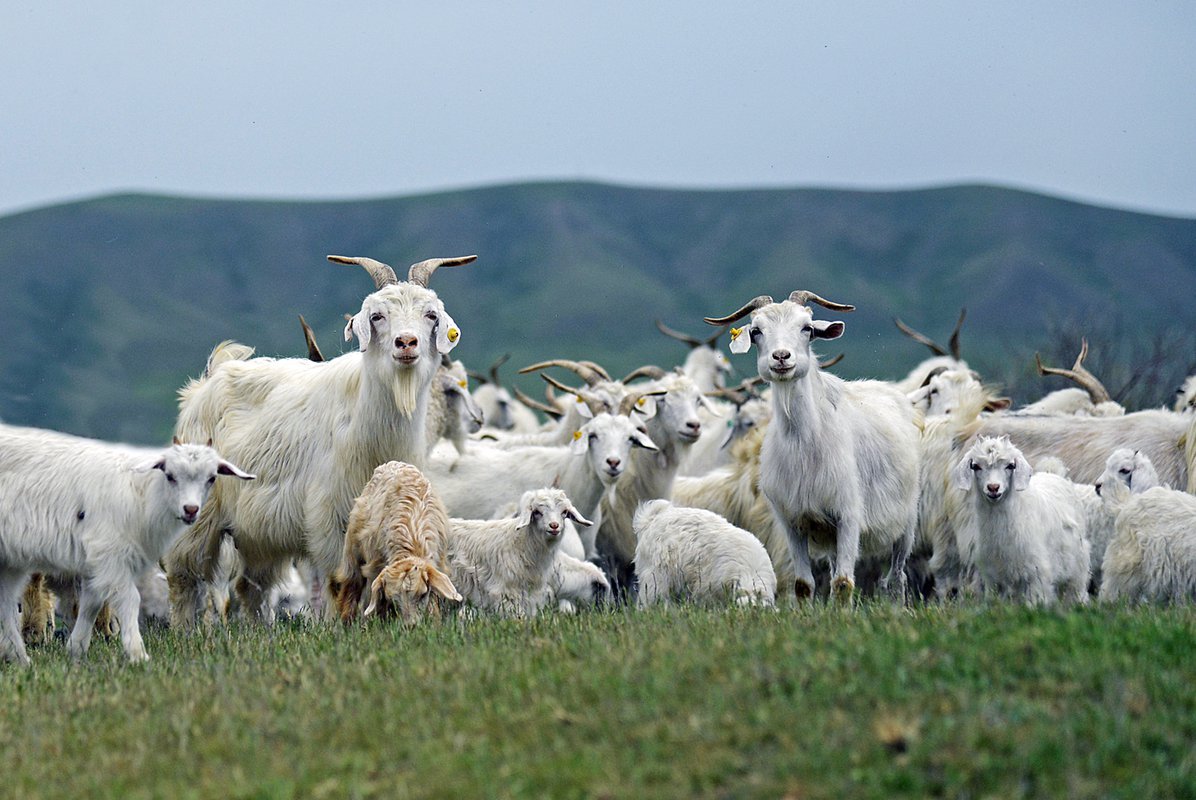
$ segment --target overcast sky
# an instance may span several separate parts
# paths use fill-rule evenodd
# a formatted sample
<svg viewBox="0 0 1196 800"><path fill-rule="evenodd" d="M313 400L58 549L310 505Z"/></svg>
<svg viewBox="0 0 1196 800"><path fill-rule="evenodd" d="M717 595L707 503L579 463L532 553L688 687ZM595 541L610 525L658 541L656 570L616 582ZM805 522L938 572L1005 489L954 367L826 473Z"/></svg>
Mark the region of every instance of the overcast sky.
<svg viewBox="0 0 1196 800"><path fill-rule="evenodd" d="M1196 2L700 2L264 2L153 2L77 3L7 0L0 10L0 213L128 189L238 198L363 198L536 179L581 179L669 187L827 186L893 189L975 181L1026 188L1106 205L1196 217Z"/></svg>

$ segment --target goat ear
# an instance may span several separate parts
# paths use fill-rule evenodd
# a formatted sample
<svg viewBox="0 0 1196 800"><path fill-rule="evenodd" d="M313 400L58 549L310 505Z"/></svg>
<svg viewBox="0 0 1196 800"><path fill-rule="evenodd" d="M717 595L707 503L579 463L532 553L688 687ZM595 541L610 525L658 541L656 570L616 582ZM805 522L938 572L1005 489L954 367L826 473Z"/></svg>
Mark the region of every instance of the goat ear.
<svg viewBox="0 0 1196 800"><path fill-rule="evenodd" d="M971 490L973 483L972 466L971 457L965 456L952 470L951 474L952 484L958 489L965 491Z"/></svg>
<svg viewBox="0 0 1196 800"><path fill-rule="evenodd" d="M351 340L355 334L358 339L360 351L365 351L370 343L372 335L372 328L369 320L370 312L364 308L357 314L349 319L344 330L344 338L346 342Z"/></svg>
<svg viewBox="0 0 1196 800"><path fill-rule="evenodd" d="M572 504L569 504L562 509L562 514L576 523L584 527L591 527L593 523L582 516Z"/></svg>
<svg viewBox="0 0 1196 800"><path fill-rule="evenodd" d="M839 338L843 333L846 325L840 321L834 321L812 320L812 338L830 340Z"/></svg>
<svg viewBox="0 0 1196 800"><path fill-rule="evenodd" d="M1012 398L1002 397L990 400L985 404L984 409L986 411L997 411L1006 410L1012 406Z"/></svg>
<svg viewBox="0 0 1196 800"><path fill-rule="evenodd" d="M741 354L747 352L751 346L751 338L748 332L750 325L750 320L747 325L737 328L733 327L730 329L731 337L729 345L730 352L736 354Z"/></svg>
<svg viewBox="0 0 1196 800"><path fill-rule="evenodd" d="M437 324L437 334L436 338L437 350L440 354L445 354L451 351L459 341L460 337L460 330L451 317L445 312L441 311L439 320Z"/></svg>
<svg viewBox="0 0 1196 800"><path fill-rule="evenodd" d="M385 581L384 574L380 573L373 581L371 585L371 594L370 601L363 613L363 616L368 617L373 616L378 610L378 605L380 601L385 600L385 592L384 587Z"/></svg>
<svg viewBox="0 0 1196 800"><path fill-rule="evenodd" d="M643 396L637 401L633 408L633 413L639 414L642 420L647 420L652 418L657 414L658 406L656 399L650 396Z"/></svg>
<svg viewBox="0 0 1196 800"><path fill-rule="evenodd" d="M132 471L140 473L147 472L155 469L165 471L165 464L166 460L165 456L160 456L142 462L132 467Z"/></svg>
<svg viewBox="0 0 1196 800"><path fill-rule="evenodd" d="M658 451L659 449L649 437L640 431L636 430L631 434L631 439L633 446L642 448L653 451Z"/></svg>
<svg viewBox="0 0 1196 800"><path fill-rule="evenodd" d="M533 509L530 505L521 509L520 512L517 523L517 528L523 528L528 527L531 523Z"/></svg>
<svg viewBox="0 0 1196 800"><path fill-rule="evenodd" d="M570 452L574 455L581 455L588 451L589 438L584 430L578 430L573 433L573 437L570 446Z"/></svg>
<svg viewBox="0 0 1196 800"><path fill-rule="evenodd" d="M1023 456L1019 455L1015 462L1013 485L1014 491L1021 491L1026 489L1034 472L1030 464Z"/></svg>
<svg viewBox="0 0 1196 800"><path fill-rule="evenodd" d="M464 598L460 594L453 584L448 576L434 567L430 566L425 570L425 580L433 592L448 600L456 602L462 602Z"/></svg>
<svg viewBox="0 0 1196 800"><path fill-rule="evenodd" d="M238 478L242 480L256 480L256 475L244 472L230 462L223 460L218 462L217 471L218 475L230 476Z"/></svg>

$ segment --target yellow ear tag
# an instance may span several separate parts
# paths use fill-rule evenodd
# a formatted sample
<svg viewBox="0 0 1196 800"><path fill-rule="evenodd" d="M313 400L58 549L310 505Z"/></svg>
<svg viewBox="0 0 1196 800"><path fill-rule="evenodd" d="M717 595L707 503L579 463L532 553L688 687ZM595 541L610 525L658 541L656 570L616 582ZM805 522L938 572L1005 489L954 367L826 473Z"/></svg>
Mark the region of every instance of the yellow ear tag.
<svg viewBox="0 0 1196 800"><path fill-rule="evenodd" d="M645 405L646 399L641 397L637 401L637 405L638 407L642 407Z"/></svg>
<svg viewBox="0 0 1196 800"><path fill-rule="evenodd" d="M462 380L458 382L458 384L462 389L467 388L468 384L466 380Z"/></svg>
<svg viewBox="0 0 1196 800"><path fill-rule="evenodd" d="M583 398L579 397L577 397L576 400L577 404L578 402L579 404L584 402Z"/></svg>
<svg viewBox="0 0 1196 800"><path fill-rule="evenodd" d="M459 337L459 331L456 327L451 327L447 332L447 338L450 343L455 343Z"/></svg>
<svg viewBox="0 0 1196 800"><path fill-rule="evenodd" d="M583 435L582 431L578 430L573 433L573 438L575 441L581 439Z"/></svg>
<svg viewBox="0 0 1196 800"><path fill-rule="evenodd" d="M737 339L743 332L744 328L736 328L732 327L730 331L732 340Z"/></svg>

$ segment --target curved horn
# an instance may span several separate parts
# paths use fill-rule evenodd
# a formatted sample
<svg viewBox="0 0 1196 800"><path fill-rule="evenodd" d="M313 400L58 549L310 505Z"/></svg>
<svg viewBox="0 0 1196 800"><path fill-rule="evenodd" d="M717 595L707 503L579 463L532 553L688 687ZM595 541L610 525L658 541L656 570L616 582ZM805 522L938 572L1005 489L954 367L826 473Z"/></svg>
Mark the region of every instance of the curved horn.
<svg viewBox="0 0 1196 800"><path fill-rule="evenodd" d="M666 376L668 373L657 365L644 365L637 368L626 376L622 378L620 382L625 384L642 377L647 377L653 380L658 380Z"/></svg>
<svg viewBox="0 0 1196 800"><path fill-rule="evenodd" d="M498 377L498 368L511 358L511 353L506 353L495 360L490 367L489 372L489 382L493 383L496 387L500 387L501 383Z"/></svg>
<svg viewBox="0 0 1196 800"><path fill-rule="evenodd" d="M1054 368L1044 366L1038 353L1035 356L1037 369L1040 375L1055 375L1068 378L1086 391L1094 404L1108 402L1111 398L1107 390L1096 377L1083 366L1083 362L1086 358L1088 353L1088 344L1086 338L1082 338L1080 352L1072 368L1068 369Z"/></svg>
<svg viewBox="0 0 1196 800"><path fill-rule="evenodd" d="M524 393L516 386L513 393L517 399L526 406L534 410L538 410L554 419L560 419L563 415L560 409L535 400L531 398Z"/></svg>
<svg viewBox="0 0 1196 800"><path fill-rule="evenodd" d="M314 333L306 321L303 315L299 314L299 319L303 331L308 353L308 359L314 362L323 362L325 359L320 350L316 342Z"/></svg>
<svg viewBox="0 0 1196 800"><path fill-rule="evenodd" d="M667 337L683 342L693 348L701 346L705 343L701 340L670 328L663 323L660 319L656 319L655 324L659 331Z"/></svg>
<svg viewBox="0 0 1196 800"><path fill-rule="evenodd" d="M560 367L571 370L586 382L588 386L593 386L605 379L601 376L605 371L600 372L585 363L564 359L554 359L527 366L518 370L519 374L525 374L554 366Z"/></svg>
<svg viewBox="0 0 1196 800"><path fill-rule="evenodd" d="M658 390L649 392L634 392L627 395L621 400L617 414L624 416L629 416L639 402L644 398L650 396L659 396L668 393L664 390Z"/></svg>
<svg viewBox="0 0 1196 800"><path fill-rule="evenodd" d="M949 352L936 342L928 337L909 327L898 318L894 317L894 322L900 331L913 340L928 347L936 356L947 356Z"/></svg>
<svg viewBox="0 0 1196 800"><path fill-rule="evenodd" d="M488 376L473 370L467 369L466 372L468 377L476 381L480 386L490 382Z"/></svg>
<svg viewBox="0 0 1196 800"><path fill-rule="evenodd" d="M477 259L476 255L458 257L429 259L411 265L408 274L408 282L426 288L432 274L440 267L449 267L462 265L470 263Z"/></svg>
<svg viewBox="0 0 1196 800"><path fill-rule="evenodd" d="M771 296L765 295L761 295L753 299L732 314L724 317L704 317L704 321L708 324L713 325L726 325L734 322L745 316L753 311L770 304L774 302Z"/></svg>
<svg viewBox="0 0 1196 800"><path fill-rule="evenodd" d="M949 370L948 366L939 366L929 371L929 372L922 383L919 388L926 387L933 378Z"/></svg>
<svg viewBox="0 0 1196 800"><path fill-rule="evenodd" d="M573 395L580 398L581 396L578 390L568 386L558 381L550 375L541 373L540 377L551 386L559 390Z"/></svg>
<svg viewBox="0 0 1196 800"><path fill-rule="evenodd" d="M832 310L849 312L856 310L853 305L836 303L825 299L814 293L807 290L795 290L789 295L788 300L799 304L805 306L812 302L816 303L824 307Z"/></svg>
<svg viewBox="0 0 1196 800"><path fill-rule="evenodd" d="M393 269L388 265L374 259L365 257L348 257L328 254L327 258L330 262L361 266L367 270L375 282L376 290L399 282Z"/></svg>
<svg viewBox="0 0 1196 800"><path fill-rule="evenodd" d="M723 326L711 336L704 340L703 345L714 348L717 341L726 331L729 326Z"/></svg>
<svg viewBox="0 0 1196 800"><path fill-rule="evenodd" d="M828 369L838 364L844 359L845 355L843 352L826 361L820 361L818 365L820 369Z"/></svg>
<svg viewBox="0 0 1196 800"><path fill-rule="evenodd" d="M610 381L612 380L610 375L605 368L596 362L588 360L578 361L578 363L593 370L601 376L603 380Z"/></svg>
<svg viewBox="0 0 1196 800"><path fill-rule="evenodd" d="M960 349L960 334L962 326L966 316L966 307L963 307L949 341L949 347L952 357L957 361L961 360Z"/></svg>

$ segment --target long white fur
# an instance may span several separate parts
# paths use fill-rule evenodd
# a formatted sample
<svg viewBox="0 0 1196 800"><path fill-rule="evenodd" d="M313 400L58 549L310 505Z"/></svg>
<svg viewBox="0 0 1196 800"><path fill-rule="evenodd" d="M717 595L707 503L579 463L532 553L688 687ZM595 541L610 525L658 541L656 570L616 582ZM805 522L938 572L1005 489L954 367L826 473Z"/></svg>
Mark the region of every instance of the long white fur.
<svg viewBox="0 0 1196 800"><path fill-rule="evenodd" d="M460 455L465 453L468 435L479 432L485 421L485 413L469 390L467 372L461 361L450 361L439 368L430 388L426 424L428 433L427 442L429 454L438 442L443 439L450 443Z"/></svg>
<svg viewBox="0 0 1196 800"><path fill-rule="evenodd" d="M1120 500L1115 522L1115 532L1105 552L1102 566L1103 576L1099 596L1102 601L1154 602L1159 603L1196 601L1196 496L1164 487L1156 487L1132 496L1125 487L1115 484L1113 493L1102 490L1102 496L1115 494Z"/></svg>
<svg viewBox="0 0 1196 800"><path fill-rule="evenodd" d="M832 589L840 596L852 593L856 561L861 553L891 556L890 570L883 582L891 592L904 597L906 580L903 568L913 546L917 516L919 461L917 416L906 395L892 384L875 381L846 381L820 370L811 346L813 339L834 339L842 334L844 323L815 320L810 308L789 300L757 308L732 343L732 352L744 352L754 343L760 377L772 384L772 418L762 447L760 486L789 542L799 596L811 596L815 587L810 554L833 556Z"/></svg>
<svg viewBox="0 0 1196 800"><path fill-rule="evenodd" d="M553 592L550 580L566 517L581 525L591 524L576 509L562 490L546 488L525 492L519 500L519 517L494 520L450 519L449 562L454 583L469 605L504 616L523 617L534 616L552 600Z"/></svg>
<svg viewBox="0 0 1196 800"><path fill-rule="evenodd" d="M956 465L955 482L958 489L972 492L975 512L975 564L983 592L1038 605L1062 600L1086 603L1090 563L1090 548L1085 529L1085 512L1076 486L1062 476L1044 472L1036 473L1019 450L1005 438L981 437Z"/></svg>
<svg viewBox="0 0 1196 800"><path fill-rule="evenodd" d="M352 503L377 466L393 459L423 465L427 451L426 413L430 386L444 354L454 346L459 334L435 291L406 282L387 286L367 296L346 329L346 337L358 336L361 349L319 364L306 359L236 358L214 353L206 375L182 388L177 433L183 439L213 439L217 448L262 476L248 491L219 486L198 524L172 549L165 564L171 584L172 625L185 628L193 625L203 596L203 585L211 580L223 532L231 529L246 572L236 587L243 608L268 621L273 616L266 600L281 568L295 557L307 557L320 575L329 576L340 561L345 528ZM417 355L414 364L401 363L399 356ZM415 348L400 346L416 338Z"/></svg>
<svg viewBox="0 0 1196 800"><path fill-rule="evenodd" d="M593 514L606 487L621 481L630 461L633 447L655 452L656 446L650 438L638 429L638 424L628 417L603 412L582 426L569 446L528 446L503 450L474 443L466 454L456 458L446 458L439 452L435 452L425 471L452 516L486 520L498 509L532 488L557 484L587 516Z"/></svg>
<svg viewBox="0 0 1196 800"><path fill-rule="evenodd" d="M1093 577L1098 587L1103 577L1102 560L1115 531L1116 510L1120 503L1117 486L1126 487L1131 494L1139 494L1159 485L1158 476L1148 458L1140 452L1125 447L1113 452L1106 462L1105 470L1094 485L1081 485L1081 494L1086 513L1087 534L1091 545L1091 562ZM1107 497L1106 493L1113 493L1113 498Z"/></svg>
<svg viewBox="0 0 1196 800"><path fill-rule="evenodd" d="M17 601L31 571L82 577L78 614L67 650L77 659L87 651L97 614L108 601L120 626L124 649L131 662L148 660L138 626L140 597L135 583L139 575L156 562L201 512L218 474L253 479L206 445L183 444L160 450L117 445L43 430L2 426L0 430L0 563L0 641L5 657L28 664L17 621Z"/></svg>
<svg viewBox="0 0 1196 800"><path fill-rule="evenodd" d="M637 540L635 563L639 584L637 603L641 607L679 597L695 600L717 600L729 597L739 604L772 606L776 601L776 579L770 558L759 540L749 532L734 526L718 515L704 509L679 507L666 500L658 499L644 503L636 512L633 522Z"/></svg>

